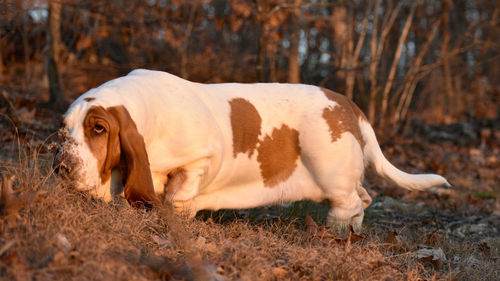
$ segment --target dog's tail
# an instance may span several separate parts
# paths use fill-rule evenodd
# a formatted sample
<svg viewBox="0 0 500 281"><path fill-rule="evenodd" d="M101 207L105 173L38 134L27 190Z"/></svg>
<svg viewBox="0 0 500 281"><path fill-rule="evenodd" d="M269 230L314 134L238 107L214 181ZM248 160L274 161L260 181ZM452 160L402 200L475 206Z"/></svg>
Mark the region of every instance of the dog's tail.
<svg viewBox="0 0 500 281"><path fill-rule="evenodd" d="M444 177L434 174L409 174L398 169L387 160L383 154L378 143L374 130L365 118L359 118L359 126L366 143L364 150L364 154L365 160L373 166L378 174L385 178L390 180L399 186L409 190L425 190L431 187L443 185L451 186Z"/></svg>

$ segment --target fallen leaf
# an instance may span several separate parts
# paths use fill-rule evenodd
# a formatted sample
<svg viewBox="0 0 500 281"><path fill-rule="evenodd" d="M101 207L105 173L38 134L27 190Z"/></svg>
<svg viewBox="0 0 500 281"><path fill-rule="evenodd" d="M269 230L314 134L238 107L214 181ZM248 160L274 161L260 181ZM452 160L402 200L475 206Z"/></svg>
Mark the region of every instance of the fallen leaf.
<svg viewBox="0 0 500 281"><path fill-rule="evenodd" d="M280 267L274 267L272 270L272 272L274 276L274 277L279 279L284 277L285 276L290 272Z"/></svg>
<svg viewBox="0 0 500 281"><path fill-rule="evenodd" d="M72 246L68 240L65 235L59 233L59 234L56 235L56 242L59 249L66 255L71 251L72 247Z"/></svg>
<svg viewBox="0 0 500 281"><path fill-rule="evenodd" d="M308 215L310 214L306 214L305 220L306 224L306 235L311 237L315 236L318 232L318 226L314 220Z"/></svg>
<svg viewBox="0 0 500 281"><path fill-rule="evenodd" d="M67 260L67 259L63 251L58 251L54 254L52 262L48 265L51 267L55 267L63 265L65 265L68 263Z"/></svg>
<svg viewBox="0 0 500 281"><path fill-rule="evenodd" d="M352 225L349 225L349 229L350 233L349 238L352 243L365 240L367 239L366 237L355 233Z"/></svg>
<svg viewBox="0 0 500 281"><path fill-rule="evenodd" d="M8 225L12 225L16 220L19 216L18 212L24 205L22 201L16 199L13 195L12 184L15 176L8 177L4 175L2 177L1 187L0 208L2 214L4 215Z"/></svg>
<svg viewBox="0 0 500 281"><path fill-rule="evenodd" d="M347 240L345 239L340 238L331 234L326 231L321 231L312 238L316 239L320 239L329 241L331 243L335 243L340 245L344 245L345 244Z"/></svg>
<svg viewBox="0 0 500 281"><path fill-rule="evenodd" d="M398 233L394 231L387 231L386 242L386 243L391 244L396 244L400 242L401 241L397 241L400 240Z"/></svg>
<svg viewBox="0 0 500 281"><path fill-rule="evenodd" d="M13 226L19 216L19 211L26 205L39 199L41 194L38 192L28 192L21 195L15 196L12 187L13 182L15 177L13 175L8 177L6 175L2 175L2 179L0 183L1 190L0 197L0 213L6 222L8 226Z"/></svg>
<svg viewBox="0 0 500 281"><path fill-rule="evenodd" d="M429 256L425 257L420 258L421 261L425 263L431 264L436 270L440 270L442 266L442 262L441 259L434 259L433 257Z"/></svg>
<svg viewBox="0 0 500 281"><path fill-rule="evenodd" d="M398 233L394 231L387 231L386 241L384 241L388 244L391 249L396 250L403 251L405 252L409 250L409 248L408 244L404 241L403 236L402 236Z"/></svg>
<svg viewBox="0 0 500 281"><path fill-rule="evenodd" d="M431 264L435 269L440 270L442 265L442 262L447 260L446 259L445 254L441 248L435 248L428 247L420 249L415 253L416 257L423 262Z"/></svg>
<svg viewBox="0 0 500 281"><path fill-rule="evenodd" d="M14 280L19 281L27 281L31 280L30 272L29 269L30 269L28 265L19 257L17 253L13 253L0 259L0 262L9 265L9 271L11 271L14 277Z"/></svg>
<svg viewBox="0 0 500 281"><path fill-rule="evenodd" d="M468 266L467 267L477 268L483 263L480 260L473 255L470 256L466 257L463 259L463 263Z"/></svg>
<svg viewBox="0 0 500 281"><path fill-rule="evenodd" d="M329 242L341 243L345 243L345 240L342 239L335 236L330 233L329 234L330 227L324 226L318 227L318 226L311 217L307 214L305 219L306 223L306 236L311 238L311 240L318 239L325 239L331 241Z"/></svg>
<svg viewBox="0 0 500 281"><path fill-rule="evenodd" d="M480 252L484 254L484 255L489 257L491 254L491 249L487 242L483 242L478 245L478 250L479 248Z"/></svg>
<svg viewBox="0 0 500 281"><path fill-rule="evenodd" d="M346 245L348 241L347 239L344 239L332 236L328 238L331 245L332 244L334 243L340 246Z"/></svg>
<svg viewBox="0 0 500 281"><path fill-rule="evenodd" d="M442 237L442 233L436 232L438 231L434 231L430 233L429 233L426 240L426 245L432 246L436 245L440 240L441 242Z"/></svg>

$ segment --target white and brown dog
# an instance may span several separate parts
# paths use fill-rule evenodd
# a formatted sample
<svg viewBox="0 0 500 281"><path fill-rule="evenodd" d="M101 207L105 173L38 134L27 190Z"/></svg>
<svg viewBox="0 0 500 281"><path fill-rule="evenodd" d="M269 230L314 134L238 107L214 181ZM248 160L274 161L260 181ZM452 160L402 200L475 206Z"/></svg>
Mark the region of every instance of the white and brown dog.
<svg viewBox="0 0 500 281"><path fill-rule="evenodd" d="M362 184L365 166L370 163L378 174L400 186L412 190L423 190L436 185L449 185L443 177L433 174L411 175L397 169L383 156L372 128L359 108L343 95L311 85L270 83L266 84L206 84L194 83L164 72L144 70L135 70L126 76L115 79L85 93L72 104L65 115L63 130L68 136L54 163L69 170L78 189L90 190L94 196L109 200L123 192L129 203L134 206L156 203L156 193L165 192L172 200L175 207L187 211L194 216L198 210L239 209L306 199L316 201L329 200L331 208L328 215L328 224L352 225L359 230L365 209L372 201Z"/></svg>

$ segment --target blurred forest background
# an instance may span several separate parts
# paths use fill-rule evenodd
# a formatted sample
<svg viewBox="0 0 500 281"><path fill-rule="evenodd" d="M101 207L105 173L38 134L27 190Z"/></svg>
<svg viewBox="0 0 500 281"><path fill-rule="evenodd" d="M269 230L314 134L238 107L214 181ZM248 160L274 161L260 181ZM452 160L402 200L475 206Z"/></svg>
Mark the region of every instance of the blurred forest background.
<svg viewBox="0 0 500 281"><path fill-rule="evenodd" d="M319 85L345 94L358 104L377 127L395 127L415 118L427 123L451 124L463 120L500 118L500 1L482 0L354 0L252 0L160 0L74 1L0 0L0 87L61 111L76 97L93 87L137 68L146 68L166 71L196 82L287 82Z"/></svg>

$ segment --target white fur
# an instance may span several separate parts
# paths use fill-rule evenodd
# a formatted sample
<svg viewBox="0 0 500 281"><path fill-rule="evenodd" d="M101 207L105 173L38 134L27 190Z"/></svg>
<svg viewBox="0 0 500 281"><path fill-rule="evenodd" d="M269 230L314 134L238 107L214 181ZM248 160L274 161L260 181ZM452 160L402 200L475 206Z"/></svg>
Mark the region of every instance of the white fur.
<svg viewBox="0 0 500 281"><path fill-rule="evenodd" d="M72 139L66 141L64 148L68 154L76 156L79 161L79 167L77 171L79 180L74 183L77 188L83 190L89 190L100 197L105 197L96 190L103 190L101 186L101 180L99 175L97 159L93 155L88 144L84 140L83 120L80 116L85 116L88 108L83 106L83 104L74 103L70 109L72 114L67 115L64 122L69 131L68 132Z"/></svg>
<svg viewBox="0 0 500 281"><path fill-rule="evenodd" d="M367 141L367 145L365 149L365 156L374 167L378 174L392 181L399 186L411 190L425 190L432 186L442 185L451 186L442 176L431 174L419 174L415 175L406 173L398 169L389 162L384 156L376 139L375 133L369 123L363 120L362 119L359 123L361 130Z"/></svg>
<svg viewBox="0 0 500 281"><path fill-rule="evenodd" d="M141 70L135 70L128 75L108 82L84 94L73 103L66 114L65 120L71 135L77 142L74 154L83 160L84 165L81 171L82 185L94 188L97 196L109 199L109 194L120 192L123 188L116 173L112 175L111 182L101 186L95 160L83 140L83 120L88 109L94 105L109 106L124 105L129 112L145 142L156 192L163 192L167 173L178 168L186 169L187 180L173 197L174 206L188 210L193 214L202 209L247 208L268 204L306 199L317 201L329 199L332 207L329 214L329 223L352 223L359 227L364 216L360 196L356 190L361 187L365 160L374 164L377 173L408 189L421 189L446 182L444 178L434 175L410 175L398 170L383 157L371 126L360 118L359 125L367 143L364 152L354 136L345 131L340 138L332 144L328 126L322 117L323 109L327 106L335 107L341 105L327 99L319 87L306 85L269 83L265 84L202 84L190 82L164 72ZM247 154L240 153L233 157L232 134L229 99L243 98L249 101L258 111L263 121L259 141L284 124L298 131L301 153L293 174L285 181L274 187L264 186L255 150L250 159ZM83 101L87 97L95 97L91 102ZM107 191L112 185L114 192Z"/></svg>

